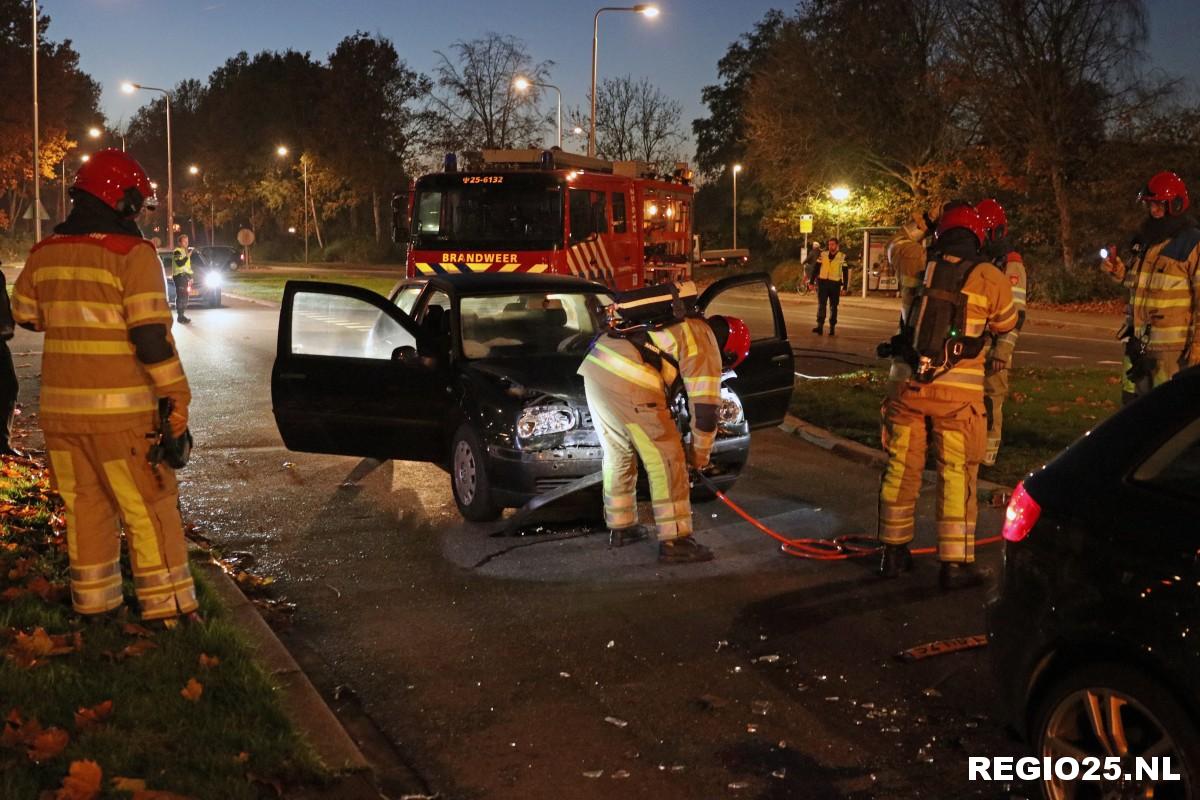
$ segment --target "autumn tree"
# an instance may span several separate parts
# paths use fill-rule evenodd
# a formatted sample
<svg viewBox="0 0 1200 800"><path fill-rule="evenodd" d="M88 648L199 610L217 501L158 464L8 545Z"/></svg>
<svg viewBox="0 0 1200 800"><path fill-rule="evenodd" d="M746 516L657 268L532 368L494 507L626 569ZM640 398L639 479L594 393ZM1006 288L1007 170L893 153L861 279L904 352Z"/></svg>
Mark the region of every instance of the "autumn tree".
<svg viewBox="0 0 1200 800"><path fill-rule="evenodd" d="M536 110L537 86L531 86L526 95L516 90L513 84L516 77L523 76L533 83L546 83L552 61L535 62L523 41L513 36L490 33L481 38L453 43L448 52L436 51L439 61L434 70L437 91L433 94L430 108L438 121L438 144L450 150L473 150L524 146L539 139L544 121Z"/></svg>
<svg viewBox="0 0 1200 800"><path fill-rule="evenodd" d="M604 79L597 88L596 107L596 151L598 157L615 161L636 160L647 162L661 172L668 172L678 159L686 134L681 124L682 108L680 103L666 95L646 78L636 79L627 75L616 78ZM589 126L587 112L576 107L569 112L567 126L587 130Z"/></svg>

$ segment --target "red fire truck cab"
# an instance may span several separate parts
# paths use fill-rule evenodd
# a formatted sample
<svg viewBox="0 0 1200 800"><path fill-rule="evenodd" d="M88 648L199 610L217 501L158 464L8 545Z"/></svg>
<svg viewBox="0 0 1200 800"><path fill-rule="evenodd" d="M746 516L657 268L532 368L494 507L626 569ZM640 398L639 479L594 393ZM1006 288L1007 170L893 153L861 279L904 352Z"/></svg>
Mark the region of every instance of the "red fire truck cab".
<svg viewBox="0 0 1200 800"><path fill-rule="evenodd" d="M419 177L407 198L398 195L394 207L408 212L397 214L396 238L408 243L407 274L410 279L442 273L553 273L581 276L623 291L658 282L690 278L693 186L686 165L679 165L671 177L656 176L642 162L610 162L555 150L485 150L468 171L458 172L453 155L447 157L446 171Z"/></svg>

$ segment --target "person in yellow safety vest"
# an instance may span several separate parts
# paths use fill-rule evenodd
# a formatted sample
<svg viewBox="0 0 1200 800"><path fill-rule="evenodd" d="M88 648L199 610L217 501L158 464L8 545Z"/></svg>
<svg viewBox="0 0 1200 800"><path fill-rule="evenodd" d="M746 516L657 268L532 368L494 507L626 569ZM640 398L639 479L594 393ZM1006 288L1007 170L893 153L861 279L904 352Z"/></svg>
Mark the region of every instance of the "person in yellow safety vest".
<svg viewBox="0 0 1200 800"><path fill-rule="evenodd" d="M926 265L926 251L924 241L928 233L928 224L922 214L914 213L887 245L886 255L893 274L897 276L902 308L910 307L916 291L920 286Z"/></svg>
<svg viewBox="0 0 1200 800"><path fill-rule="evenodd" d="M189 569L173 470L148 460L160 397L171 400L170 428L176 437L186 435L190 389L169 330L172 320L165 294L162 269L153 245L143 238L134 220L144 205L153 205L153 189L141 165L119 150L109 149L94 154L78 173L70 193L74 204L67 220L34 246L14 287L12 306L17 324L44 333L40 418L55 488L64 500L73 608L82 615L101 615L122 606L121 529L125 531L137 599L143 619L169 621L185 614L196 620L197 600Z"/></svg>
<svg viewBox="0 0 1200 800"><path fill-rule="evenodd" d="M178 321L183 324L191 323L185 313L188 305L188 294L193 276L191 261L192 250L189 246L189 240L187 234L182 234L179 238L179 245L173 250L172 265L172 278L176 291L176 311Z"/></svg>
<svg viewBox="0 0 1200 800"><path fill-rule="evenodd" d="M830 238L827 243L827 250L820 253L816 269L816 280L818 295L817 325L811 331L823 336L823 328L826 317L826 308L829 307L830 335L835 335L838 318L838 308L840 295L848 286L848 272L845 268L845 255L839 251L840 244L838 238Z"/></svg>
<svg viewBox="0 0 1200 800"><path fill-rule="evenodd" d="M1172 377L1182 368L1200 364L1200 230L1195 219L1185 213L1191 204L1184 182L1174 172L1161 172L1152 177L1137 199L1146 204L1148 215L1133 239L1134 261L1129 266L1120 258L1115 245L1110 245L1101 267L1130 290L1131 313L1126 338L1127 376L1134 397L1140 397Z"/></svg>
<svg viewBox="0 0 1200 800"><path fill-rule="evenodd" d="M695 285L688 281L680 286L656 286L623 294L613 313L622 319L597 339L578 371L584 379L587 402L603 449L603 492L605 516L613 547L642 538L645 532L637 523L636 490L639 457L647 472L661 563L688 563L712 560L713 553L694 539L687 466L700 470L708 463L717 428L717 413L720 401L721 353L711 328L702 318L685 313L695 298ZM687 397L691 431L686 455L678 425L672 416L671 403L680 384Z"/></svg>
<svg viewBox="0 0 1200 800"><path fill-rule="evenodd" d="M988 359L984 386L985 394L984 400L987 419L987 444L982 464L992 467L996 462L1002 438L1003 422L1003 405L1009 391L1009 377L1019 333L1026 319L1027 273L1021 254L1009 245L1007 215L997 200L989 198L979 202L975 207L984 220L988 238L985 250L1010 283L1017 316L1016 327L995 339Z"/></svg>
<svg viewBox="0 0 1200 800"><path fill-rule="evenodd" d="M905 325L893 340L880 347L880 355L893 355L893 381L882 407L882 438L888 457L879 496L879 537L883 547L879 575L892 578L913 567L909 544L914 536L916 505L926 458L928 422L931 428L938 478L936 512L941 589L948 590L981 584L989 574L974 563L974 537L977 514L976 480L986 438L983 403L985 336L1005 334L1015 326L1017 317L1008 280L980 254L986 235L981 217L968 204L949 205L938 222L936 240L915 307L904 310Z"/></svg>

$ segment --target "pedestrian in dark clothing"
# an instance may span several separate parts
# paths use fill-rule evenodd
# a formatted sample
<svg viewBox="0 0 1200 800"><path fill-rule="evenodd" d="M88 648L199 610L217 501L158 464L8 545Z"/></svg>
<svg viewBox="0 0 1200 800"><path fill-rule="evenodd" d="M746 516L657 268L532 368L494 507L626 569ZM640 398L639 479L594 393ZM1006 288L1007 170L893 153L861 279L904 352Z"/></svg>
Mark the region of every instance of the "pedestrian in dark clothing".
<svg viewBox="0 0 1200 800"><path fill-rule="evenodd" d="M8 343L14 336L15 326L4 276L0 271L0 455L20 457L24 454L12 447L11 439L19 385Z"/></svg>

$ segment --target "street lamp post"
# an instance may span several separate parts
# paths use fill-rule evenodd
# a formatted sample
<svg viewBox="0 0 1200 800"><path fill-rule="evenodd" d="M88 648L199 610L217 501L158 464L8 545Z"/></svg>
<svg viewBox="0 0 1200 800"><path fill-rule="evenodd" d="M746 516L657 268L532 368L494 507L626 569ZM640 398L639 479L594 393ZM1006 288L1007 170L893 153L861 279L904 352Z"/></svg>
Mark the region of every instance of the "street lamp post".
<svg viewBox="0 0 1200 800"><path fill-rule="evenodd" d="M31 213L34 219L35 235L35 241L41 241L41 221L39 147L40 149L38 94L38 55L39 41L37 0L32 0L32 86L33 108L33 161L34 207Z"/></svg>
<svg viewBox="0 0 1200 800"><path fill-rule="evenodd" d="M302 152L300 159L302 165L303 183L303 207L302 211L304 234L304 260L307 265L309 259L309 233L308 216L309 212L308 203L308 193L307 160ZM287 147L281 145L277 149L277 154L281 157L286 157L289 151Z"/></svg>
<svg viewBox="0 0 1200 800"><path fill-rule="evenodd" d="M562 102L561 90L556 86L551 84L538 82L529 80L523 77L518 77L514 82L514 88L522 92L526 91L530 86L534 86L553 89L556 93L557 97L556 123L557 137L557 145L560 150L562 149L562 116L561 112Z"/></svg>
<svg viewBox="0 0 1200 800"><path fill-rule="evenodd" d="M171 126L171 107L169 90L128 82L122 84L122 91L130 95L137 89L162 93L165 97L166 115L167 165L167 179L168 183L167 198L167 221L168 249L174 249L174 221L173 188L172 151Z"/></svg>
<svg viewBox="0 0 1200 800"><path fill-rule="evenodd" d="M209 186L206 171L201 178L203 185L210 196L210 226L209 230L210 236L210 246L214 245L215 233L215 198ZM188 171L193 176L201 174L201 170L199 166L194 164L189 166Z"/></svg>
<svg viewBox="0 0 1200 800"><path fill-rule="evenodd" d="M622 11L639 13L648 18L654 18L660 13L656 6L644 4L638 4L630 7L602 7L595 12L593 30L590 101L590 127L587 156L592 157L596 155L596 93L597 71L598 28L599 15L606 11Z"/></svg>
<svg viewBox="0 0 1200 800"><path fill-rule="evenodd" d="M733 212L733 217L732 221L733 225L732 245L733 249L737 250L737 223L738 219L737 208L737 177L743 168L741 164L734 164L732 168L732 176L733 190L732 194Z"/></svg>

